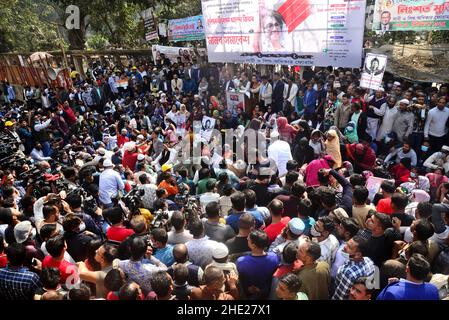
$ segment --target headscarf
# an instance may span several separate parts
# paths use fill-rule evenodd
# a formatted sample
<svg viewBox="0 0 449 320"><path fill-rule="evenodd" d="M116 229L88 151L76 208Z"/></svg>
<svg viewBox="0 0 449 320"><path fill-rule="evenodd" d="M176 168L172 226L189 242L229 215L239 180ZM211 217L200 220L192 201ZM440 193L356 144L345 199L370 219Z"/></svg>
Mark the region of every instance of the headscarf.
<svg viewBox="0 0 449 320"><path fill-rule="evenodd" d="M426 202L430 201L430 196L426 191L419 189L414 189L412 192L412 196L413 202Z"/></svg>
<svg viewBox="0 0 449 320"><path fill-rule="evenodd" d="M340 144L338 135L336 131L334 130L330 130L326 133L334 138L330 141L329 139L326 139L325 144L325 148L326 154L331 155L335 162L334 168L340 168L342 164L342 160L340 150Z"/></svg>

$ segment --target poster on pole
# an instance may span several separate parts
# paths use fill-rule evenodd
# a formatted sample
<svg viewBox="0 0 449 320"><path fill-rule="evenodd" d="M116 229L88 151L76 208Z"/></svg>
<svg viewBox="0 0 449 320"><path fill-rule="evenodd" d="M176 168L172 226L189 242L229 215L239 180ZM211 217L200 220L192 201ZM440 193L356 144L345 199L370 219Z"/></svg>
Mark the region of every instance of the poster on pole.
<svg viewBox="0 0 449 320"><path fill-rule="evenodd" d="M169 20L168 27L168 36L169 40L174 42L179 41L183 41L202 40L205 38L204 31L204 23L202 15L188 17L186 18Z"/></svg>
<svg viewBox="0 0 449 320"><path fill-rule="evenodd" d="M366 56L361 77L360 83L360 87L365 88L376 90L380 88L382 84L383 76L386 68L387 60L387 56L378 54L368 53Z"/></svg>
<svg viewBox="0 0 449 320"><path fill-rule="evenodd" d="M245 97L244 93L239 92L227 91L226 93L227 109L232 112L236 112L237 108L243 108L241 109L245 111Z"/></svg>
<svg viewBox="0 0 449 320"><path fill-rule="evenodd" d="M387 181L389 181L393 183L393 185L395 181L372 176L371 176L367 179L366 186L367 190L368 188L369 194L368 198L372 201L373 201L374 197L380 190L382 182Z"/></svg>
<svg viewBox="0 0 449 320"><path fill-rule="evenodd" d="M202 6L209 62L218 62L272 64L312 66L360 67L362 62L363 32L364 34L366 0L244 0L202 0Z"/></svg>
<svg viewBox="0 0 449 320"><path fill-rule="evenodd" d="M373 30L378 31L382 33L388 31L415 31L438 30L449 30L449 2L442 0L376 0L373 18Z"/></svg>
<svg viewBox="0 0 449 320"><path fill-rule="evenodd" d="M178 57L181 57L181 62L185 63L188 62L192 62L194 57L205 55L206 53L204 48L199 48L195 49L187 47L174 47L168 46L152 45L152 53L154 61L160 59L160 54L164 54L167 59L172 63L178 62Z"/></svg>
<svg viewBox="0 0 449 320"><path fill-rule="evenodd" d="M154 17L152 8L149 8L141 12L141 17L142 17L144 21L145 39L146 41L150 41L158 39L158 32L156 22Z"/></svg>

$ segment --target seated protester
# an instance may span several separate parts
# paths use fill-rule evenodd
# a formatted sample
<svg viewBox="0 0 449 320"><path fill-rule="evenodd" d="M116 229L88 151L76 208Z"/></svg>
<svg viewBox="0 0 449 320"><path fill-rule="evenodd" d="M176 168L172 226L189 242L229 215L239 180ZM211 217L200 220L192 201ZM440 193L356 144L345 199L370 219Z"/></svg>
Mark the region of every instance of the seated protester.
<svg viewBox="0 0 449 320"><path fill-rule="evenodd" d="M437 168L432 171L434 172L428 173L426 174L426 178L428 178L429 182L429 194L430 192L431 199L436 200L438 199L438 191L440 190L440 186L445 183L449 183L449 179L448 177L443 174L445 174L445 170L441 167L437 167Z"/></svg>
<svg viewBox="0 0 449 320"><path fill-rule="evenodd" d="M58 230L58 232L62 234L63 232L63 228L59 221L60 219L60 213L58 207L54 205L44 205L42 210L44 218L43 220L40 220L36 226L37 232L40 233L40 229L45 225L47 224L51 224L55 225Z"/></svg>
<svg viewBox="0 0 449 320"><path fill-rule="evenodd" d="M173 295L173 282L171 276L165 271L157 271L153 276L150 281L151 281L151 286L154 291L147 295L147 299L151 299L155 295L154 299L161 300L176 300L176 296Z"/></svg>
<svg viewBox="0 0 449 320"><path fill-rule="evenodd" d="M390 284L382 290L382 292L378 295L377 300L439 300L439 295L437 287L432 284L424 282L428 276L430 271L430 263L420 254L413 254L409 260L406 267L406 279L401 279L398 281Z"/></svg>
<svg viewBox="0 0 449 320"><path fill-rule="evenodd" d="M303 197L306 191L306 187L305 187L304 183L300 182L301 181L297 181L292 184L291 190L291 194L287 195L280 195L275 198L283 202L284 208L284 212L283 216L287 216L291 218L294 218L298 216L298 205L300 201Z"/></svg>
<svg viewBox="0 0 449 320"><path fill-rule="evenodd" d="M209 168L203 168L199 170L199 180L197 185L196 194L199 195L200 195L207 192L207 188L206 187L208 182L213 182L214 184L217 182L216 179L211 178L210 175L211 173Z"/></svg>
<svg viewBox="0 0 449 320"><path fill-rule="evenodd" d="M388 285L389 279L394 278L406 278L406 265L412 255L418 253L424 256L428 256L428 251L425 243L419 241L415 241L406 246L399 252L399 256L397 258L388 260L383 263L379 270L380 276L380 288L381 290Z"/></svg>
<svg viewBox="0 0 449 320"><path fill-rule="evenodd" d="M111 269L106 275L104 281L104 286L108 293L107 292L106 300L119 300L118 294L121 287L125 284L126 280L126 276L122 270L118 268L114 268L116 269Z"/></svg>
<svg viewBox="0 0 449 320"><path fill-rule="evenodd" d="M350 290L349 299L350 300L357 300L361 301L365 300L371 300L373 293L371 282L367 277L359 277L353 284Z"/></svg>
<svg viewBox="0 0 449 320"><path fill-rule="evenodd" d="M12 243L6 249L6 253L8 261L8 265L4 268L0 269L0 300L6 300L10 301L19 300L32 300L35 292L37 289L42 287L42 284L38 275L24 266L26 259L26 247L21 243Z"/></svg>
<svg viewBox="0 0 449 320"><path fill-rule="evenodd" d="M226 218L232 208L231 196L235 191L232 187L231 185L225 185L222 190L223 190L223 195L219 198L220 212L220 216Z"/></svg>
<svg viewBox="0 0 449 320"><path fill-rule="evenodd" d="M136 282L132 281L128 281L120 288L118 296L119 300L132 301L141 300L145 300L145 296L141 289L141 287Z"/></svg>
<svg viewBox="0 0 449 320"><path fill-rule="evenodd" d="M303 222L305 226L303 234L306 236L310 236L310 231L313 226L316 222L314 218L311 215L313 211L313 206L312 201L306 198L302 198L298 204L298 216Z"/></svg>
<svg viewBox="0 0 449 320"><path fill-rule="evenodd" d="M130 226L134 233L126 238L126 239L119 244L118 249L118 258L121 260L126 260L130 258L130 246L132 239L138 237L142 237L145 241L149 240L149 237L147 221L142 215L136 215L132 217L130 222Z"/></svg>
<svg viewBox="0 0 449 320"><path fill-rule="evenodd" d="M374 277L375 267L372 260L366 256L366 251L369 244L365 239L357 235L356 235L346 243L343 251L349 255L349 260L342 266L338 269L335 281L335 292L331 300L344 300L348 299L352 286L357 279L361 277L366 277L370 278Z"/></svg>
<svg viewBox="0 0 449 320"><path fill-rule="evenodd" d="M441 167L443 168L445 172L449 172L449 146L445 145L443 145L441 149L441 151L433 150L438 152L433 153L429 158L427 158L423 165L425 167L429 169L438 169L436 168Z"/></svg>
<svg viewBox="0 0 449 320"><path fill-rule="evenodd" d="M301 282L300 292L306 294L309 300L329 300L329 291L331 282L329 265L324 261L317 261L321 255L321 249L318 243L310 241L304 241L298 246L297 257L303 264L297 275Z"/></svg>
<svg viewBox="0 0 449 320"><path fill-rule="evenodd" d="M73 193L68 195L65 200L69 205L73 213L79 216L82 220L86 226L86 230L95 234L100 237L102 236L102 226L104 222L103 217L101 213L101 209L97 209L95 213L95 221L91 215L86 213L83 208L83 203L81 195Z"/></svg>
<svg viewBox="0 0 449 320"><path fill-rule="evenodd" d="M229 250L230 258L231 261L236 261L237 258L250 252L251 250L248 245L247 237L249 236L250 232L254 229L255 225L255 220L253 216L244 212L240 217L238 223L239 228L238 233L235 237L228 240L225 243Z"/></svg>
<svg viewBox="0 0 449 320"><path fill-rule="evenodd" d="M406 158L402 158L399 164L395 165L389 169L389 171L395 180L396 187L403 183L408 182L410 178L411 168L410 163L410 159Z"/></svg>
<svg viewBox="0 0 449 320"><path fill-rule="evenodd" d="M5 244L4 239L2 234L0 234L0 268L4 268L6 267L8 263L7 256L5 250Z"/></svg>
<svg viewBox="0 0 449 320"><path fill-rule="evenodd" d="M410 193L415 191L430 192L430 182L428 178L422 174L420 174L420 173L416 167L412 167L408 181L400 184L399 186L403 189L405 189L407 193ZM430 200L430 196L429 194L429 198Z"/></svg>
<svg viewBox="0 0 449 320"><path fill-rule="evenodd" d="M56 293L60 299L57 300L62 300L67 293L61 286L61 280L60 271L56 268L46 267L41 270L40 279L42 284L42 288L37 289L34 294L34 300L44 300L42 296L46 293Z"/></svg>
<svg viewBox="0 0 449 320"><path fill-rule="evenodd" d="M158 188L162 188L166 190L168 194L168 198L172 200L177 193L178 195L178 187L175 179L171 173L169 172L165 172L161 175L163 179L158 186Z"/></svg>
<svg viewBox="0 0 449 320"><path fill-rule="evenodd" d="M56 225L52 224L48 224L43 226L40 230L40 234L39 235L42 242L42 244L40 248L44 255L48 257L49 254L46 248L46 241L47 241L51 238L60 234L57 229ZM66 250L64 253L64 259L69 262L75 264L74 260Z"/></svg>
<svg viewBox="0 0 449 320"><path fill-rule="evenodd" d="M354 218L345 218L340 221L341 222L336 224L336 235L339 240L339 246L336 252L335 259L331 267L331 275L332 279L335 279L338 269L345 263L349 260L348 255L344 252L344 248L347 242L356 235L358 234L359 228Z"/></svg>
<svg viewBox="0 0 449 320"><path fill-rule="evenodd" d="M199 266L194 264L188 260L188 253L186 245L181 243L174 245L173 250L173 254L175 262L172 266L168 268L167 272L174 278L174 268L178 265L183 265L187 267L188 271L188 277L187 281L189 285L198 287L203 277L203 269Z"/></svg>
<svg viewBox="0 0 449 320"><path fill-rule="evenodd" d="M238 274L237 268L236 266L233 262L229 262L228 260L229 256L229 251L226 245L222 243L218 243L218 245L214 248L213 253L213 261L210 265L216 266L217 267L222 270L225 274L226 275L232 272L234 272L237 276Z"/></svg>
<svg viewBox="0 0 449 320"><path fill-rule="evenodd" d="M237 300L240 296L239 291L237 287L237 283L238 279L237 275L233 272L226 276L225 275L222 270L217 267L211 265L206 268L204 272L204 283L206 284L192 289L191 294L191 300ZM230 289L229 292L223 292L226 283Z"/></svg>
<svg viewBox="0 0 449 320"><path fill-rule="evenodd" d="M399 164L402 159L405 158L409 158L411 162L410 162L412 167L415 167L417 164L417 157L416 153L411 147L409 143L405 142L402 147L396 149L388 154L384 161L386 163L392 162L396 164Z"/></svg>
<svg viewBox="0 0 449 320"><path fill-rule="evenodd" d="M132 240L130 250L131 248L131 256L129 260L119 260L117 259L113 261L113 266L122 269L128 279L136 282L142 289L145 295L152 291L150 280L154 273L161 270L165 271L168 268L160 261L151 254L149 254L147 241L139 237L137 237ZM145 259L148 258L149 262Z"/></svg>
<svg viewBox="0 0 449 320"><path fill-rule="evenodd" d="M395 217L397 217L401 222L401 226L406 227L410 226L414 220L415 219L411 216L405 213L405 209L408 203L408 199L406 195L402 193L394 193L391 198L391 206L394 213L390 216ZM403 229L405 233L405 228L403 228Z"/></svg>
<svg viewBox="0 0 449 320"><path fill-rule="evenodd" d="M294 273L288 273L280 277L276 290L276 294L279 300L309 300L306 294L300 291L301 285L302 285L301 281Z"/></svg>
<svg viewBox="0 0 449 320"><path fill-rule="evenodd" d="M42 262L42 268L55 268L59 270L60 274L60 278L61 284L70 285L75 285L79 281L75 265L69 262L64 259L64 255L66 251L66 244L64 239L62 235L58 235L46 241L46 248L49 254L44 259Z"/></svg>
<svg viewBox="0 0 449 320"><path fill-rule="evenodd" d="M368 241L368 247L364 255L372 260L376 266L380 267L383 262L391 258L394 241L402 239L399 230L400 222L398 218L391 219L388 215L380 213L374 213L366 222L367 229L371 232L367 239ZM390 228L393 224L393 230Z"/></svg>
<svg viewBox="0 0 449 320"><path fill-rule="evenodd" d="M305 170L305 174L306 186L309 187L315 187L320 185L320 182L318 176L318 172L322 169L328 169L332 168L335 164L335 160L330 155L326 155L322 158L316 159L309 163L306 168Z"/></svg>
<svg viewBox="0 0 449 320"><path fill-rule="evenodd" d="M108 209L104 212L105 219L112 225L106 230L106 235L107 239L112 241L121 242L125 240L126 238L134 233L133 229L128 229L124 224L124 218L122 209L118 207L114 208Z"/></svg>
<svg viewBox="0 0 449 320"><path fill-rule="evenodd" d="M391 207L391 197L395 191L396 189L394 185L394 184L387 180L386 180L381 183L381 185L382 199L378 201L376 208L377 212L387 214L391 214L393 213L393 209Z"/></svg>
<svg viewBox="0 0 449 320"><path fill-rule="evenodd" d="M24 265L32 270L34 269L32 262L33 258L42 261L45 257L42 251L36 247L35 237L36 235L36 229L32 225L30 221L22 221L14 226L14 233L15 241L24 245L26 253L25 262L24 260Z"/></svg>
<svg viewBox="0 0 449 320"><path fill-rule="evenodd" d="M77 263L79 275L80 279L86 282L93 283L96 287L96 298L106 298L107 293L104 284L104 279L109 271L113 268L112 264L117 254L117 249L109 243L104 243L96 252L95 260L100 264L101 269L98 271L89 271L84 262L79 262Z"/></svg>
<svg viewBox="0 0 449 320"><path fill-rule="evenodd" d="M366 170L371 170L375 167L376 155L374 151L370 146L360 143L353 143L351 144L346 144L346 152L347 160L352 163L355 173L361 173Z"/></svg>
<svg viewBox="0 0 449 320"><path fill-rule="evenodd" d="M188 281L189 277L189 270L187 266L183 264L177 264L173 269L173 290L172 294L176 297L176 300L190 300L191 293L194 287L189 285Z"/></svg>
<svg viewBox="0 0 449 320"><path fill-rule="evenodd" d="M190 261L199 266L203 268L209 264L213 261L212 256L214 248L217 246L218 242L209 239L205 234L204 226L201 220L198 218L189 222L189 228L190 232L193 236L193 239L187 242L186 244Z"/></svg>
<svg viewBox="0 0 449 320"><path fill-rule="evenodd" d="M274 273L271 286L270 295L269 300L276 300L276 288L278 287L279 279L286 274L299 271L303 264L297 257L298 243L290 242L284 248L282 252L282 262Z"/></svg>
<svg viewBox="0 0 449 320"><path fill-rule="evenodd" d="M287 244L293 242L299 245L301 234L302 236L305 226L301 219L297 218L292 218L287 225L281 232L270 246L268 251L276 253L280 258L284 249Z"/></svg>
<svg viewBox="0 0 449 320"><path fill-rule="evenodd" d="M406 207L405 209L405 213L410 216L416 218L416 210L420 203L428 203L429 205L430 197L430 196L426 191L418 189L413 189L415 190L411 191L410 202ZM431 211L430 209L429 216L431 215Z"/></svg>
<svg viewBox="0 0 449 320"><path fill-rule="evenodd" d="M248 299L267 299L270 292L272 277L280 262L280 258L273 252L266 253L265 249L268 245L268 237L266 233L258 230L253 230L248 237L248 245L251 250L251 254L238 258L236 262L237 268L239 273L240 281L242 287L245 295Z"/></svg>
<svg viewBox="0 0 449 320"><path fill-rule="evenodd" d="M271 222L264 230L267 234L269 239L270 245L282 231L288 223L290 221L290 217L286 216L282 217L284 210L284 206L281 201L277 199L273 199L268 205L268 209L270 210L271 216Z"/></svg>
<svg viewBox="0 0 449 320"><path fill-rule="evenodd" d="M200 202L201 208L205 208L208 203L213 202L218 202L220 197L220 194L215 191L216 189L216 183L211 180L207 182L206 187L206 192L200 196Z"/></svg>
<svg viewBox="0 0 449 320"><path fill-rule="evenodd" d="M331 267L334 261L336 253L339 246L339 243L337 239L332 233L335 228L335 224L333 220L329 217L320 217L311 229L312 240L316 242L320 245L321 249L321 256L319 260L327 262Z"/></svg>
<svg viewBox="0 0 449 320"><path fill-rule="evenodd" d="M220 216L220 210L219 206L217 202L213 201L214 202L209 202L205 208L207 218L203 220L204 227L206 236L210 239L219 242L224 242L231 238L235 237L235 233L230 225L222 224Z"/></svg>
<svg viewBox="0 0 449 320"><path fill-rule="evenodd" d="M251 214L255 217L256 221L256 226L259 227L259 222L261 227L265 226L265 221L269 221L270 215L268 208L260 206L259 207L256 203L257 197L256 192L250 189L244 189L243 192L245 196L245 210L246 212Z"/></svg>
<svg viewBox="0 0 449 320"><path fill-rule="evenodd" d="M183 244L193 239L192 234L187 230L185 228L187 222L184 213L180 211L174 211L170 219L170 225L172 226L172 230L168 232L168 243L172 245L183 243Z"/></svg>
<svg viewBox="0 0 449 320"><path fill-rule="evenodd" d="M416 208L413 213L413 215L409 214L415 218L415 221L421 219L426 219L430 221L432 214L432 204L428 202L424 201L426 202L419 202L416 207ZM404 241L408 243L412 242L413 240L413 234L411 230L411 226L405 229L404 237ZM406 208L406 214L408 214L407 209L408 205Z"/></svg>
<svg viewBox="0 0 449 320"><path fill-rule="evenodd" d="M432 212L431 221L434 225L435 233L431 239L437 243L438 243L440 250L444 250L448 247L447 240L449 236L449 204L445 202L440 204L434 204L432 208Z"/></svg>
<svg viewBox="0 0 449 320"><path fill-rule="evenodd" d="M360 185L354 187L353 193L353 197L352 216L357 222L357 223L362 230L366 228L365 222L367 218L369 210L375 210L374 206L365 204L368 199L369 193L368 189L364 186L358 186Z"/></svg>
<svg viewBox="0 0 449 320"><path fill-rule="evenodd" d="M283 186L270 192L270 198L275 198L280 195L290 195L291 193L291 189L293 185L297 180L298 182L299 174L297 171L293 171L288 167L292 165L291 164L289 165L290 160L287 165L287 174L283 177L282 176L281 180L283 179L284 181ZM295 160L291 160L292 161L296 162Z"/></svg>
<svg viewBox="0 0 449 320"><path fill-rule="evenodd" d="M152 230L150 238L151 240L152 247L154 251L153 256L164 264L168 267L174 263L173 252L173 246L167 243L168 238L166 230L162 228L158 228Z"/></svg>
<svg viewBox="0 0 449 320"><path fill-rule="evenodd" d="M90 300L91 296L91 292L89 287L88 286L84 284L80 284L80 285L81 286L70 289L67 295L67 300L76 301L85 301Z"/></svg>

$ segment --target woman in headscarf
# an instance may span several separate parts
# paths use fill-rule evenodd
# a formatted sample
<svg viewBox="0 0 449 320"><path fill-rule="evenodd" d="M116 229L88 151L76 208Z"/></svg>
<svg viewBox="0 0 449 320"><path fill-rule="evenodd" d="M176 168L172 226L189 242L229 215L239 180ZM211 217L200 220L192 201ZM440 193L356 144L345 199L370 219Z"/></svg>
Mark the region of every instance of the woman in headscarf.
<svg viewBox="0 0 449 320"><path fill-rule="evenodd" d="M298 130L290 125L288 122L287 118L283 117L279 117L277 120L278 131L280 135L281 139L289 143L290 144L294 141L296 134Z"/></svg>
<svg viewBox="0 0 449 320"><path fill-rule="evenodd" d="M304 137L308 140L310 139L311 131L310 127L307 122L308 121L302 120L300 120L297 125L298 129L298 131L295 138L295 144L299 144L299 143Z"/></svg>
<svg viewBox="0 0 449 320"><path fill-rule="evenodd" d="M334 168L338 168L342 166L342 161L340 149L340 140L336 131L334 130L329 130L326 135L325 148L325 153L329 155L331 155L335 162L334 167Z"/></svg>
<svg viewBox="0 0 449 320"><path fill-rule="evenodd" d="M320 130L316 129L312 131L311 136L309 143L309 144L314 150L314 155L315 159L319 158L323 155L324 151L324 145L322 139L322 133Z"/></svg>
<svg viewBox="0 0 449 320"><path fill-rule="evenodd" d="M415 217L415 212L417 207L420 202L429 202L430 200L430 196L426 191L419 189L413 189L411 193L411 199L410 197L411 202L407 205L405 209L405 213Z"/></svg>
<svg viewBox="0 0 449 320"><path fill-rule="evenodd" d="M294 148L293 157L298 163L298 166L301 167L305 164L307 164L314 160L314 149L309 145L307 137L303 137L299 142Z"/></svg>

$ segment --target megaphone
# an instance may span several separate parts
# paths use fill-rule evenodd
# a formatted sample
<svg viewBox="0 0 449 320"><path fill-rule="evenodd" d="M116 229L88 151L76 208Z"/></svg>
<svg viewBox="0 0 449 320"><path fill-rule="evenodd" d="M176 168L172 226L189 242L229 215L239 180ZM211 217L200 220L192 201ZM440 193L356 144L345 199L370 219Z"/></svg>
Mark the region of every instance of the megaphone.
<svg viewBox="0 0 449 320"><path fill-rule="evenodd" d="M47 76L48 74L49 79L54 80L56 80L58 75L63 69L61 68L53 69L55 68L49 68L47 71Z"/></svg>

